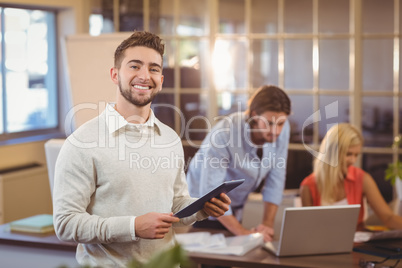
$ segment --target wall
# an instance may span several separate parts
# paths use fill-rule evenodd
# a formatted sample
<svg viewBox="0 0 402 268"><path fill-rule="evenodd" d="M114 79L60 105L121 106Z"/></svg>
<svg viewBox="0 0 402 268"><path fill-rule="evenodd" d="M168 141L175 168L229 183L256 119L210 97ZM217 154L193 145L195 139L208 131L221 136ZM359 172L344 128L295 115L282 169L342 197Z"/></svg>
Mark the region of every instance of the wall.
<svg viewBox="0 0 402 268"><path fill-rule="evenodd" d="M35 162L40 163L46 164L44 149L44 141L38 141L36 142L30 142L12 145L6 145L0 146L0 170L2 170L13 167L22 166Z"/></svg>
<svg viewBox="0 0 402 268"><path fill-rule="evenodd" d="M74 120L76 127L78 127L89 120L97 116L103 111L107 102L115 101L116 91L116 86L112 81L110 77L110 70L113 66L114 53L117 46L132 33L112 33L98 36L92 36L85 34L68 36L65 40L66 54L68 62L72 100L74 107L66 118L66 128L71 119L70 115L74 114ZM84 58L86 63L82 64Z"/></svg>

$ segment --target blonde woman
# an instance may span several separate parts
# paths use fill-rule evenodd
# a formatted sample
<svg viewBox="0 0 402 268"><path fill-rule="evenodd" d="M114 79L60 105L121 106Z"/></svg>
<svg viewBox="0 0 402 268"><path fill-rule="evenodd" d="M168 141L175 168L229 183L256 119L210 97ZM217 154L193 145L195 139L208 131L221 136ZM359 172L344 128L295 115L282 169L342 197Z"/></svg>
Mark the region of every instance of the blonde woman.
<svg viewBox="0 0 402 268"><path fill-rule="evenodd" d="M361 204L361 208L358 222L359 226L363 224L364 216L364 210L363 197L366 197L369 205L386 227L393 229L402 229L402 217L394 214L383 198L373 178L368 173L357 167L353 166L361 152L363 141L362 134L353 125L346 123L342 123L333 126L327 133L322 142L318 156L315 161L313 173L304 179L301 184L300 191L303 206L337 205L352 204Z"/></svg>

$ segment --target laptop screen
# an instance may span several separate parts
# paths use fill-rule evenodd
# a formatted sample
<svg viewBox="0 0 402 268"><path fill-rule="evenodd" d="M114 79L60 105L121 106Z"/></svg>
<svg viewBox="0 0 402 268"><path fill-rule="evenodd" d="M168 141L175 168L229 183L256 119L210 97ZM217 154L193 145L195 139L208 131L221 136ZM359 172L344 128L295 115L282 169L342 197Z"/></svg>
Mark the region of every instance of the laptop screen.
<svg viewBox="0 0 402 268"><path fill-rule="evenodd" d="M324 206L302 207L295 207L285 208L283 215L280 237L276 256L306 255L323 254L335 253L352 252L354 235L356 230L358 217L360 209L360 205L342 205L338 206Z"/></svg>

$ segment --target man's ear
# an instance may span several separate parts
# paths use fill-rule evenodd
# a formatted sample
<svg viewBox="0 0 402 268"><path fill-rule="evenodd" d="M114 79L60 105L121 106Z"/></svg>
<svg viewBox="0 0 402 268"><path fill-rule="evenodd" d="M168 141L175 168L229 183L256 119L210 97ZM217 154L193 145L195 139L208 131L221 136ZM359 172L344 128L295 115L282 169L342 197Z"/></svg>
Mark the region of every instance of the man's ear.
<svg viewBox="0 0 402 268"><path fill-rule="evenodd" d="M114 84L118 85L118 69L116 67L112 67L110 70L110 72L111 80L112 80Z"/></svg>
<svg viewBox="0 0 402 268"><path fill-rule="evenodd" d="M164 77L165 76L161 75L161 87L159 91L161 91L163 87L162 86L164 81Z"/></svg>

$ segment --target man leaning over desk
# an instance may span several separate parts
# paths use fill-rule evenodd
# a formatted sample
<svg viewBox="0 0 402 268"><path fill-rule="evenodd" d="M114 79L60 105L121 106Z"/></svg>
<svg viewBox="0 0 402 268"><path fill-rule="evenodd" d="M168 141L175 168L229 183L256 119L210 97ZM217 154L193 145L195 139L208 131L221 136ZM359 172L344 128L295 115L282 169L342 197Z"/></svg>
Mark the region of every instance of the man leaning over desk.
<svg viewBox="0 0 402 268"><path fill-rule="evenodd" d="M229 210L223 216L216 218L211 217L207 220L195 223L193 227L220 228L226 229L236 235L244 235L256 232L263 233L265 241L271 241L274 233L273 226L278 207L281 202L285 183L287 156L290 132L290 126L287 118L291 111L290 99L282 89L271 85L265 85L258 89L250 99L248 105L248 111L240 112L225 116L214 126L189 164L187 179L191 196L199 197L208 192L223 182L238 179L245 179L244 183L227 194L232 202ZM251 230L244 228L241 223L244 206L250 193L256 190L263 183L262 194L264 203L263 222Z"/></svg>

